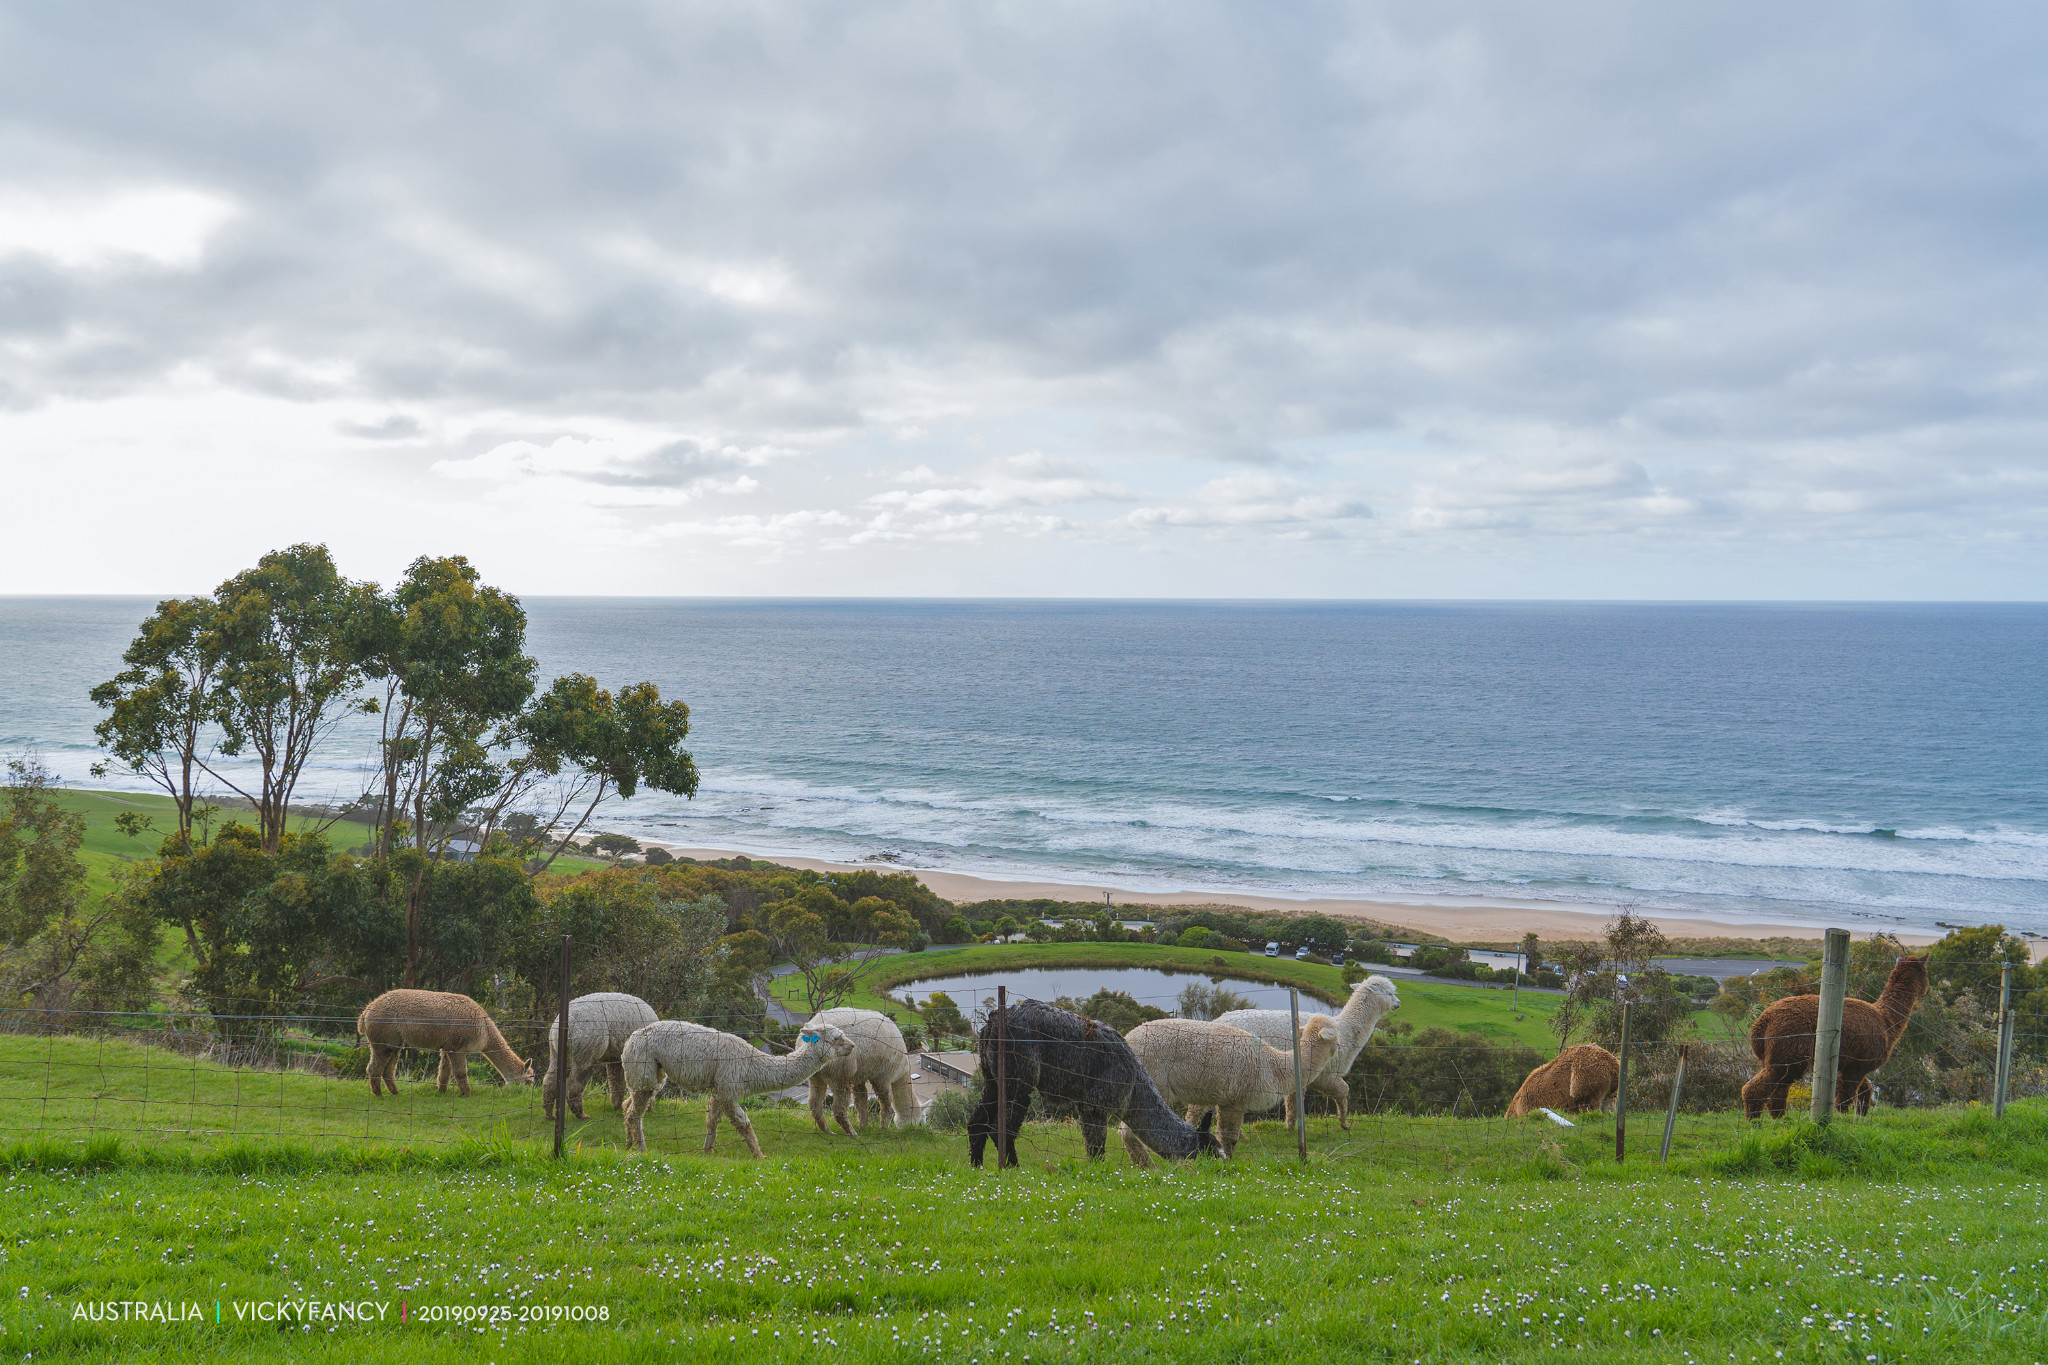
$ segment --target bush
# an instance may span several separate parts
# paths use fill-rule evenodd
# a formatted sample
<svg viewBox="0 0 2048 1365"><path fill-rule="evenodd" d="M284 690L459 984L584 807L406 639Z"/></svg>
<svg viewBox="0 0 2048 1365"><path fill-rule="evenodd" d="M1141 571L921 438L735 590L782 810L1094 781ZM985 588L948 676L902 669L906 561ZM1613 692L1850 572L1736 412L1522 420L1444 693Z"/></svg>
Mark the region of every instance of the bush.
<svg viewBox="0 0 2048 1365"><path fill-rule="evenodd" d="M957 1133L965 1131L972 1112L981 1099L981 1084L977 1081L966 1087L945 1089L933 1098L926 1112L925 1121L928 1127L940 1132Z"/></svg>
<svg viewBox="0 0 2048 1365"><path fill-rule="evenodd" d="M1394 1030L1382 1027L1363 1051L1348 1076L1353 1110L1424 1114L1457 1113L1467 1116L1499 1116L1530 1071L1548 1058L1536 1049L1520 1044L1500 1045L1479 1033L1458 1033L1434 1026L1419 1034L1412 1045L1397 1045L1384 1037Z"/></svg>
<svg viewBox="0 0 2048 1365"><path fill-rule="evenodd" d="M646 850L643 860L648 866L659 866L671 864L676 860L663 848L655 847Z"/></svg>

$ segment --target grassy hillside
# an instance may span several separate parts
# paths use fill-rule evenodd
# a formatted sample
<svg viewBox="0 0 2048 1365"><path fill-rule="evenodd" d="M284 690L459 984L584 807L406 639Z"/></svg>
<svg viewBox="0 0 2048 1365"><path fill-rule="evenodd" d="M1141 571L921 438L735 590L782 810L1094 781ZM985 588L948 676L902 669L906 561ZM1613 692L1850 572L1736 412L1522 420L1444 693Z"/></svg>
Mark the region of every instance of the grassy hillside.
<svg viewBox="0 0 2048 1365"><path fill-rule="evenodd" d="M534 1093L483 1086L469 1101L410 1089L376 1119L363 1084L178 1063L176 1076L141 1067L131 1045L0 1038L1 1115L24 1141L1 1149L0 1216L6 1223L0 1341L33 1360L759 1361L1316 1361L2041 1360L2048 1351L2047 1111L2029 1102L1995 1126L1984 1111L1882 1111L1828 1130L1715 1116L1683 1119L1671 1167L1654 1164L1655 1125L1641 1122L1628 1164L1615 1165L1609 1119L1568 1130L1503 1120L1357 1119L1350 1134L1317 1120L1305 1168L1279 1125L1254 1125L1237 1160L1137 1171L1120 1155L1088 1164L1071 1125L1027 1125L1021 1170L970 1170L960 1134L872 1130L857 1140L818 1136L802 1109L754 1108L767 1160L752 1162L729 1134L701 1156L702 1102L663 1101L648 1120L654 1156L621 1157L616 1116L596 1093L568 1162L542 1160ZM78 1123L96 1103L102 1120L146 1114L217 1130L125 1139L31 1132L31 1119ZM372 1319L282 1327L236 1320L238 1302L367 1301ZM93 1323L76 1305L108 1300L198 1304L205 1321ZM449 1306L513 1315L485 1328L432 1320ZM520 1320L562 1307L603 1312L602 1321ZM50 1111L36 1110L44 1078L69 1075ZM336 1135L343 1114L388 1138Z"/></svg>
<svg viewBox="0 0 2048 1365"><path fill-rule="evenodd" d="M1338 969L1289 959L1138 944L1048 944L985 945L884 958L863 982L864 989L847 1002L855 1007L884 1010L903 1022L913 1021L915 1014L886 995L913 981L973 972L1030 968L1142 968L1192 973L1184 981L1218 978L1279 983L1302 989L1304 1011L1340 1005L1348 994ZM1434 1026L1473 1030L1498 1039L1548 1046L1555 1044L1546 1023L1559 997L1532 992L1521 992L1519 1012L1508 990L1397 980L1402 1006L1392 1018L1411 1025L1417 1033ZM776 978L770 991L792 1009L802 1011L806 1004L801 977ZM1151 1004L1170 1008L1170 1000L1147 1000Z"/></svg>

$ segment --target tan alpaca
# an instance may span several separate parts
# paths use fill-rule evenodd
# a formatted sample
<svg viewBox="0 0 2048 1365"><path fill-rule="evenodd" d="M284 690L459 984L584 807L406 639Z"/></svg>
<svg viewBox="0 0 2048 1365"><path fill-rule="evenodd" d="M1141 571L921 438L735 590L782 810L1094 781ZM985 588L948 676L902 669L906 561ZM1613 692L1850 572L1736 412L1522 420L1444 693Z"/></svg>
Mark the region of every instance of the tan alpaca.
<svg viewBox="0 0 2048 1365"><path fill-rule="evenodd" d="M865 1092L872 1086L884 1121L899 1128L921 1121L922 1115L910 1078L913 1066L900 1029L888 1016L874 1010L835 1008L818 1012L811 1018L809 1027L829 1025L840 1029L855 1045L849 1056L833 1058L810 1077L809 1108L819 1132L830 1135L823 1114L829 1088L834 1121L849 1137L854 1134L848 1123L849 1104L864 1129L866 1121Z"/></svg>
<svg viewBox="0 0 2048 1365"><path fill-rule="evenodd" d="M834 1025L804 1026L798 1050L780 1057L761 1053L741 1037L685 1021L661 1021L637 1030L625 1043L621 1058L628 1093L624 1110L629 1147L643 1152L647 1147L643 1119L664 1079L688 1093L709 1093L704 1151L712 1152L720 1114L730 1118L756 1159L763 1155L752 1126L737 1102L749 1094L771 1092L800 1084L835 1057L849 1056L855 1044Z"/></svg>
<svg viewBox="0 0 2048 1365"><path fill-rule="evenodd" d="M1562 1113L1606 1108L1618 1091L1620 1065L1617 1056L1597 1044L1581 1044L1562 1049L1556 1057L1533 1070L1515 1094L1506 1112L1509 1118L1526 1117L1543 1108Z"/></svg>
<svg viewBox="0 0 2048 1365"><path fill-rule="evenodd" d="M1170 1109L1189 1105L1189 1122L1193 1122L1198 1110L1214 1106L1218 1112L1217 1135L1227 1158L1241 1139L1244 1114L1266 1112L1293 1094L1295 1060L1292 1052L1274 1048L1248 1032L1219 1022L1169 1018L1150 1021L1132 1030L1125 1039ZM1303 1021L1300 1034L1302 1076L1317 1074L1342 1043L1333 1019L1319 1013ZM1135 1165L1149 1165L1149 1157L1127 1127L1120 1132Z"/></svg>
<svg viewBox="0 0 2048 1365"><path fill-rule="evenodd" d="M381 1094L380 1085L396 1095L395 1072L401 1048L440 1052L437 1088L445 1093L452 1074L462 1096L470 1096L466 1055L481 1052L509 1084L531 1085L535 1077L531 1065L514 1054L491 1017L475 1000L453 993L400 989L384 993L369 1003L359 1015L357 1033L370 1044L368 1075L373 1095Z"/></svg>
<svg viewBox="0 0 2048 1365"><path fill-rule="evenodd" d="M1836 1109L1846 1111L1853 1101L1857 1115L1867 1115L1874 1093L1869 1076L1882 1068L1902 1035L1913 1010L1929 988L1925 956L1901 958L1894 966L1876 1003L1851 998L1844 1001L1835 1099ZM1789 1087L1813 1068L1819 1013L1819 996L1802 995L1784 998L1765 1008L1751 1028L1751 1047L1761 1067L1743 1089L1745 1118L1756 1119L1766 1108L1773 1118L1783 1117Z"/></svg>

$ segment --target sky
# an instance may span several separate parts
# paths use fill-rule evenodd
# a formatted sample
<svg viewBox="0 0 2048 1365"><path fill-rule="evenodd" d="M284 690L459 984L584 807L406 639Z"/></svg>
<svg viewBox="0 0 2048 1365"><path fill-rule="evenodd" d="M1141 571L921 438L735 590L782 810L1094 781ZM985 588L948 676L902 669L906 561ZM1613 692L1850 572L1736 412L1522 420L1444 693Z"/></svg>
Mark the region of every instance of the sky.
<svg viewBox="0 0 2048 1365"><path fill-rule="evenodd" d="M2032 599L2048 595L2048 11L2007 4L1241 3L443 3L185 3L0 7L0 593L200 592L277 546L324 540L350 576L389 582L418 554L466 554L492 582L521 594Z"/></svg>

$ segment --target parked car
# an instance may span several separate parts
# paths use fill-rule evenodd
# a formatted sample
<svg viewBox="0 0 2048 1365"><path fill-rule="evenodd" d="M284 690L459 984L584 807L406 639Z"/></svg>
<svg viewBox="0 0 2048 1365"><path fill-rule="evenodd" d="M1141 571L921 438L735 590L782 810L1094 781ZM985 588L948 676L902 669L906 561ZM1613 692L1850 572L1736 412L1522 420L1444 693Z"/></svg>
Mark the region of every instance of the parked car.
<svg viewBox="0 0 2048 1365"><path fill-rule="evenodd" d="M1280 944L1276 941L1269 941L1265 949L1265 955L1269 957L1277 957L1280 952Z"/></svg>
<svg viewBox="0 0 2048 1365"><path fill-rule="evenodd" d="M1311 949L1309 945L1303 945L1297 949L1295 956L1296 961L1303 961L1308 959L1311 955Z"/></svg>
<svg viewBox="0 0 2048 1365"><path fill-rule="evenodd" d="M1341 951L1332 957L1331 964L1335 967L1341 969L1345 964L1345 956Z"/></svg>

